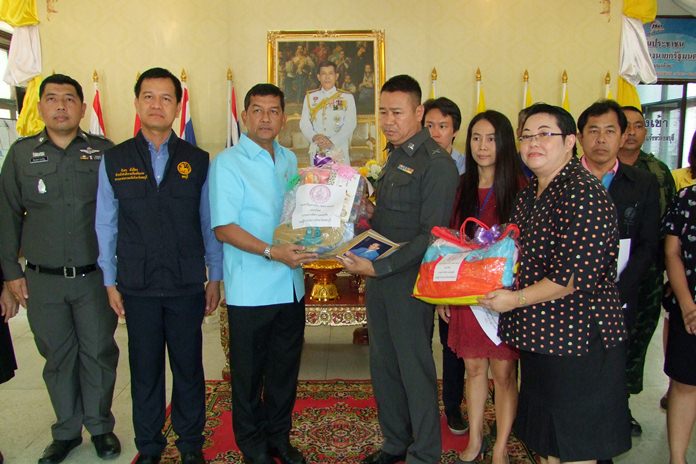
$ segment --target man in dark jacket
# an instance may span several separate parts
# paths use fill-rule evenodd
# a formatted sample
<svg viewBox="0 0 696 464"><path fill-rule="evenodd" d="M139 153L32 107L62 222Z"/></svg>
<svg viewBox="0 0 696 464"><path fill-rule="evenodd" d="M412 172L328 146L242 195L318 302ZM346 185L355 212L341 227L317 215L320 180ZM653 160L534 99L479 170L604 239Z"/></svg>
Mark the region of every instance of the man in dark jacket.
<svg viewBox="0 0 696 464"><path fill-rule="evenodd" d="M607 100L595 103L586 109L578 119L579 140L584 150L583 165L597 177L607 189L616 207L621 245L621 250L619 258L618 287L625 314L627 328L630 334L636 322L637 317L644 307L638 297L640 284L643 280L650 266L658 257L660 215L657 179L653 174L622 163L618 159L618 153L626 138L627 120L620 106L614 101ZM636 434L637 422L632 418L632 434ZM627 261L620 259L624 250L628 255ZM629 336L628 347L636 341Z"/></svg>
<svg viewBox="0 0 696 464"><path fill-rule="evenodd" d="M167 350L174 379L172 397L172 419L183 464L204 463L202 452L205 417L205 392L202 359L202 335L200 326L204 316L216 308L220 299L222 248L211 231L207 181L209 159L208 154L176 136L170 127L181 110L182 87L178 79L166 69L154 68L143 72L135 86L135 107L141 121L141 131L134 137L107 151L100 168L96 226L100 252L99 261L111 306L117 314L127 318L135 440L140 455L136 463L157 463L166 444L161 432L165 415L165 345ZM210 280L205 288L207 263Z"/></svg>

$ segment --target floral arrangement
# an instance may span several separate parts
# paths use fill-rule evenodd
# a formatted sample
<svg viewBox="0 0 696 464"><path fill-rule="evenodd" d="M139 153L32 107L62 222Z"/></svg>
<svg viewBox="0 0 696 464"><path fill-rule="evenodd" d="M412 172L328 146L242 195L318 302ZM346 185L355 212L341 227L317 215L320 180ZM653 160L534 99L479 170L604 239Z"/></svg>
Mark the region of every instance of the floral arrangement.
<svg viewBox="0 0 696 464"><path fill-rule="evenodd" d="M377 180L379 177L383 168L383 166L377 163L377 161L373 159L366 161L365 165L359 168L358 169L359 174L364 177L369 181L372 186L376 186Z"/></svg>
<svg viewBox="0 0 696 464"><path fill-rule="evenodd" d="M368 160L363 167L358 168L359 174L369 181L368 192L371 197L374 191L377 187L377 180L382 172L383 166L374 160Z"/></svg>

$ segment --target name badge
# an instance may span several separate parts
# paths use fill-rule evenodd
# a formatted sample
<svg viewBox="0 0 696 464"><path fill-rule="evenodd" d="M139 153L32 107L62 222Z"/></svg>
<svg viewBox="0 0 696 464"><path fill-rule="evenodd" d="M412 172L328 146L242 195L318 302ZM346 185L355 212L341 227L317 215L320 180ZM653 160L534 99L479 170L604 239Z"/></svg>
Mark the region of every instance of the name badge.
<svg viewBox="0 0 696 464"><path fill-rule="evenodd" d="M397 168L397 169L410 175L414 172L414 169L410 167L406 166L402 164L398 164L400 165Z"/></svg>
<svg viewBox="0 0 696 464"><path fill-rule="evenodd" d="M84 149L80 149L80 153L81 152L85 154L80 156L80 160L87 160L91 161L96 160L101 160L102 156L100 150L95 149L91 147L88 147Z"/></svg>
<svg viewBox="0 0 696 464"><path fill-rule="evenodd" d="M32 157L30 161L30 164L34 164L38 163L47 162L48 158L45 152L32 152Z"/></svg>

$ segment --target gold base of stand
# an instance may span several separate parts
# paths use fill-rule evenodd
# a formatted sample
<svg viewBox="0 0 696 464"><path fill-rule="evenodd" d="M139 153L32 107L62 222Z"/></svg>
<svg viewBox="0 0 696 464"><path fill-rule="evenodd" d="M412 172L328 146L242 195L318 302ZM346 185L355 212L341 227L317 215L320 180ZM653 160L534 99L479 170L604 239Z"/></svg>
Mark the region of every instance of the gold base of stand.
<svg viewBox="0 0 696 464"><path fill-rule="evenodd" d="M313 285L310 294L310 300L324 302L335 300L339 298L338 290L335 284L338 272L344 267L336 260L319 260L303 265L304 269L313 276Z"/></svg>

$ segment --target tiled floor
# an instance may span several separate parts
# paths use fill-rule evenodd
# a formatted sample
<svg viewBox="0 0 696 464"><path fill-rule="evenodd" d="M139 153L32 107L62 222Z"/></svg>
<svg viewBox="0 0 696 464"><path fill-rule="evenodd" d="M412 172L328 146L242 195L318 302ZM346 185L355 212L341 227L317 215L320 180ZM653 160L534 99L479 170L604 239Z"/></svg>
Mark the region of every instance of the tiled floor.
<svg viewBox="0 0 696 464"><path fill-rule="evenodd" d="M54 418L41 375L43 362L37 352L26 318L26 314L23 310L10 324L20 369L14 379L0 386L0 450L4 452L7 464L35 463L46 445L51 441L50 426ZM665 414L658 406L658 402L668 382L662 371L662 348L661 337L655 336L651 345L646 369L645 392L631 399L632 413L643 426L643 437L633 440L633 449L614 461L627 464L668 463L666 439ZM351 345L353 327L311 327L306 330L305 345L300 376L304 379L346 378L365 379L369 377L368 347ZM129 463L136 453L131 425L130 379L127 358L127 332L125 326L119 325L116 335L121 351L113 410L116 420L116 433L121 438L123 449L122 455L111 463ZM220 379L224 360L219 342L218 323L213 317L203 325L204 339L204 364L207 378ZM89 434L83 433L84 444L71 453L67 463L83 464L99 462L89 441ZM689 450L689 459L696 463L696 435ZM436 335L434 346L436 361L440 362L441 347Z"/></svg>

